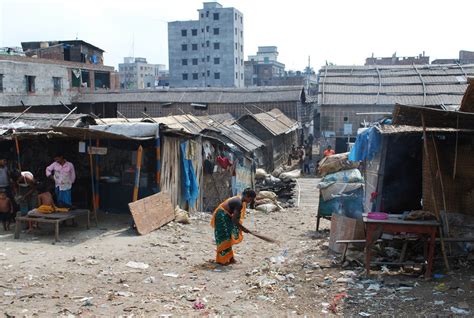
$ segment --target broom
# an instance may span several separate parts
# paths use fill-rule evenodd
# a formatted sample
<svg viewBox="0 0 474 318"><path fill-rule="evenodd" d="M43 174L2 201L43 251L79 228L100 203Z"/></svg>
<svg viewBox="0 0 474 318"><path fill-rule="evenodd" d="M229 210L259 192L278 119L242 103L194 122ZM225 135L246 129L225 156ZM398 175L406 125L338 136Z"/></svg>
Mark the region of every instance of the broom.
<svg viewBox="0 0 474 318"><path fill-rule="evenodd" d="M240 224L238 224L239 228L243 231L250 234L267 242L272 243L279 243L278 241L263 235L255 233L249 230L242 225Z"/></svg>

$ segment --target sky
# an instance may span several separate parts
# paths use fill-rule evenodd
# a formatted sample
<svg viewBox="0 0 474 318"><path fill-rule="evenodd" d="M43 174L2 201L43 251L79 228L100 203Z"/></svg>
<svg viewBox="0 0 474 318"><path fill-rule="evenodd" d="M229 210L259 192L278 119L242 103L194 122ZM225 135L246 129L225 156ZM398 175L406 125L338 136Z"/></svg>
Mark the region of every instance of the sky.
<svg viewBox="0 0 474 318"><path fill-rule="evenodd" d="M222 0L218 2L225 7L235 7L244 14L244 57L255 54L258 46L277 46L279 51L279 61L286 64L286 69L301 70L307 66L310 58L311 65L316 71L327 62L339 65L362 65L367 57L373 54L378 57L385 56L413 56L425 52L432 60L438 58L457 58L459 50L474 50L471 29L473 21L474 0L433 1L419 0L303 0L281 1L259 0ZM105 64L117 67L125 56L146 57L149 63L168 64L167 41L167 21L194 20L198 18L197 10L202 7L202 0L135 0L131 1L115 0L0 0L0 46L21 46L21 41L60 40L81 39L105 50Z"/></svg>

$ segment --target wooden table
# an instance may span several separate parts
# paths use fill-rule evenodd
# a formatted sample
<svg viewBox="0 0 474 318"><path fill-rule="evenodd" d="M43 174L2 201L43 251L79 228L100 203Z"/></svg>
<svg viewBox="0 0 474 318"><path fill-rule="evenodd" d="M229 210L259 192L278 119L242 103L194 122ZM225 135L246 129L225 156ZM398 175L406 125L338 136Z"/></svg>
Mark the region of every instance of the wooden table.
<svg viewBox="0 0 474 318"><path fill-rule="evenodd" d="M58 242L59 240L59 224L64 221L71 220L74 222L77 217L83 216L87 216L87 230L90 226L90 211L86 209L75 209L67 212L57 213L51 213L47 214L38 212L34 210L30 211L27 216L16 216L16 225L14 238L19 240L21 228L21 222L30 222L45 223L54 224L55 228L55 241Z"/></svg>
<svg viewBox="0 0 474 318"><path fill-rule="evenodd" d="M370 273L371 248L373 244L379 237L383 233L412 233L420 235L426 235L430 237L429 244L427 264L425 276L427 278L431 277L435 246L435 241L437 230L440 224L436 221L411 221L403 220L400 215L389 215L388 220L380 220L368 219L367 214L363 213L363 219L366 229L365 260L366 274L369 275Z"/></svg>

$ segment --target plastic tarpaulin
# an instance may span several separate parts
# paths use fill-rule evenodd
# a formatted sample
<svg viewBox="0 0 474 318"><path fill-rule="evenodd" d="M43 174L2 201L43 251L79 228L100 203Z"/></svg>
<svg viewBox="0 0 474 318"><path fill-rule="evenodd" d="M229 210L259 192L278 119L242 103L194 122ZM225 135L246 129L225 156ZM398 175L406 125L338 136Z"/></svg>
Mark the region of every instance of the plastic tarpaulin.
<svg viewBox="0 0 474 318"><path fill-rule="evenodd" d="M189 153L195 151L193 143L188 141L180 144L181 160L181 171L182 169L181 178L181 183L182 191L184 199L188 202L190 206L194 206L199 196L199 186L197 180L196 174L194 170L192 160L187 159L192 155Z"/></svg>
<svg viewBox="0 0 474 318"><path fill-rule="evenodd" d="M380 149L381 141L381 135L375 127L371 127L358 135L355 143L349 154L348 160L352 161L359 161L372 160Z"/></svg>

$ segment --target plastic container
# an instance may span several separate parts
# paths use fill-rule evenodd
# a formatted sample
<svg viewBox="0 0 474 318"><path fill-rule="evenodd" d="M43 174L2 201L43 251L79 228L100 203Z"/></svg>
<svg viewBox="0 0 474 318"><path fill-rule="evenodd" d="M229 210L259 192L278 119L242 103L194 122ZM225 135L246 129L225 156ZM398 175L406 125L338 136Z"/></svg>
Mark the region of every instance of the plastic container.
<svg viewBox="0 0 474 318"><path fill-rule="evenodd" d="M387 213L379 212L370 212L368 213L368 217L369 219L380 220L387 220L389 216Z"/></svg>

